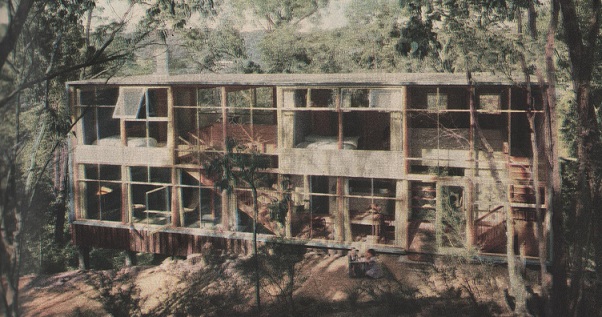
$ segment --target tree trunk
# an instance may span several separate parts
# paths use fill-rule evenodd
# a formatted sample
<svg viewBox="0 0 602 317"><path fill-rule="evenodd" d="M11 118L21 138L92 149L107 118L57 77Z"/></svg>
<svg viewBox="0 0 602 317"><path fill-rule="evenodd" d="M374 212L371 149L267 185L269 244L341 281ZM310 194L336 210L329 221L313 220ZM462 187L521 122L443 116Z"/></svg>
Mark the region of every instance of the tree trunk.
<svg viewBox="0 0 602 317"><path fill-rule="evenodd" d="M57 203L55 207L55 214L54 237L54 241L57 246L62 246L64 242L64 231L66 211L66 193L61 192L57 198Z"/></svg>
<svg viewBox="0 0 602 317"><path fill-rule="evenodd" d="M14 49L20 34L27 18L30 10L34 3L34 0L21 0L16 11L15 15L11 17L10 23L6 32L4 36L0 42L0 69L2 69L9 55Z"/></svg>
<svg viewBox="0 0 602 317"><path fill-rule="evenodd" d="M597 147L601 146L599 141L600 137L595 114L593 108L589 104L589 97L590 91L589 82L577 81L576 85L577 103L579 123L577 146L578 170L577 188L578 192L577 202L573 217L575 225L572 232L573 240L573 269L574 273L571 280L570 293L569 314L578 317L583 295L583 274L587 260L587 248L591 245L594 226L592 226L593 211L595 207L594 200L598 186L596 166L593 155Z"/></svg>
<svg viewBox="0 0 602 317"><path fill-rule="evenodd" d="M544 215L541 209L541 194L539 188L539 151L538 136L535 119L535 108L529 71L524 54L521 52L519 57L527 91L526 104L528 108L527 117L530 129L531 153L532 158L531 163L532 166L531 175L535 197L536 225L536 236L538 243L538 254L542 292L542 297L547 299L548 295L547 270L546 264L547 254L547 244L546 235L544 229ZM528 10L528 21L530 37L532 41L537 41L537 37L536 14L533 1L529 1ZM540 72L540 89L545 92L545 84ZM520 9L517 9L518 13L519 35L522 31L520 16ZM545 104L546 99L542 98Z"/></svg>
<svg viewBox="0 0 602 317"><path fill-rule="evenodd" d="M558 7L562 15L562 20L565 33L571 35L566 37L566 42L568 50L578 119L577 150L578 171L576 204L575 208L568 216L574 220L570 233L572 234L571 246L574 252L571 256L571 268L574 273L571 279L570 289L568 295L568 315L577 316L580 312L583 289L583 272L587 259L589 249L594 245L602 241L595 241L596 231L602 228L597 228L595 219L601 215L602 207L598 200L600 196L600 166L598 162L602 144L600 137L600 132L594 107L590 102L590 86L594 69L597 59L596 53L600 48L598 36L600 32L602 5L601 0L594 0L581 3L571 0L558 0ZM579 21L586 21L582 25ZM594 247L595 250L602 249Z"/></svg>
<svg viewBox="0 0 602 317"><path fill-rule="evenodd" d="M526 292L523 280L516 268L516 258L514 252L514 231L513 216L508 195L507 187L499 174L493 155L493 149L481 131L476 115L475 98L475 90L470 71L467 75L469 83L469 102L471 121L473 123L474 135L478 137L480 142L486 150L484 152L487 158L490 173L495 182L496 193L499 201L504 203L504 207L506 211L506 251L510 289L511 294L515 297L515 307L514 312L519 315L526 314Z"/></svg>
<svg viewBox="0 0 602 317"><path fill-rule="evenodd" d="M552 0L551 5L551 15L546 38L545 57L547 84L546 94L544 100L546 123L546 157L548 173L547 187L548 213L551 225L552 245L551 267L552 281L549 303L546 313L552 316L567 316L567 259L565 235L564 236L565 219L562 209L561 182L560 168L557 143L558 139L558 130L556 106L556 71L554 58L555 50L555 39L559 18L559 5L557 0Z"/></svg>

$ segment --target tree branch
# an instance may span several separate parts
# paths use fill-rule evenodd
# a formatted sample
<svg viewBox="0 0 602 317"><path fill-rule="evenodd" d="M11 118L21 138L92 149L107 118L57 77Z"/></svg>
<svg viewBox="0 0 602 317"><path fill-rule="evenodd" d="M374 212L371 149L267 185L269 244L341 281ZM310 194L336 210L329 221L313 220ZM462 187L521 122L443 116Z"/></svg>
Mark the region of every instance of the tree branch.
<svg viewBox="0 0 602 317"><path fill-rule="evenodd" d="M122 53L98 60L91 59L83 63L77 64L48 74L36 79L28 81L22 84L10 93L5 97L0 100L0 109L2 108L13 98L20 92L35 85L44 81L49 80L68 73L79 69L85 67L102 64L121 59L128 55L127 53Z"/></svg>
<svg viewBox="0 0 602 317"><path fill-rule="evenodd" d="M21 0L15 14L11 17L8 28L5 35L0 42L0 69L2 69L9 55L14 49L16 45L18 39L32 6L33 6L34 0Z"/></svg>

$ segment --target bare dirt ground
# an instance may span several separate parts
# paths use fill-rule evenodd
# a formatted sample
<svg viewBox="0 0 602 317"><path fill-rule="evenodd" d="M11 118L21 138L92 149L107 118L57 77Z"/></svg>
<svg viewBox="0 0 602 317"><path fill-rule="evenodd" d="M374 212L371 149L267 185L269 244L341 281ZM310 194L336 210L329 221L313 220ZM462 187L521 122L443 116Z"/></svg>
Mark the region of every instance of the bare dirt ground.
<svg viewBox="0 0 602 317"><path fill-rule="evenodd" d="M263 276L262 285L263 316L295 315L306 316L463 316L510 315L504 291L508 288L505 267L487 264L467 264L464 259L444 258L426 263L411 262L406 257L383 255L378 257L386 276L377 280L363 278L349 278L347 268L347 257L320 251L308 251L295 266L293 283L285 283L291 280L280 276ZM246 258L232 256L214 263L201 256L178 260L168 259L158 266L125 268L119 271L72 271L49 276L26 276L21 283L21 307L24 316L195 316L243 316L254 315L253 281L240 265ZM284 285L291 285L292 295L288 297Z"/></svg>

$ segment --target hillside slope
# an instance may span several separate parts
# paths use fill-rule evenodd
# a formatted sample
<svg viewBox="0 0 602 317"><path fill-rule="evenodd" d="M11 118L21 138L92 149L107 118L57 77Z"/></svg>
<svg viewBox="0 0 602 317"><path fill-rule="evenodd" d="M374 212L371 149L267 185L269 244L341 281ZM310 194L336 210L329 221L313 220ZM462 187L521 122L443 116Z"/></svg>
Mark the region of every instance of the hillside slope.
<svg viewBox="0 0 602 317"><path fill-rule="evenodd" d="M278 266L275 260L267 261L262 276L262 293L263 315L270 316L292 315L303 316L446 316L469 315L504 315L510 313L504 295L508 283L502 266L466 264L462 258L440 259L434 263L415 263L396 256L380 255L379 260L385 270L385 277L377 280L349 277L347 271L347 258L320 251L308 251L293 265ZM24 316L152 316L170 315L199 316L244 316L252 314L254 305L251 261L247 256L219 256L205 257L198 255L184 260L167 259L159 266L125 268L119 271L72 271L50 276L28 276L22 280L22 311Z"/></svg>

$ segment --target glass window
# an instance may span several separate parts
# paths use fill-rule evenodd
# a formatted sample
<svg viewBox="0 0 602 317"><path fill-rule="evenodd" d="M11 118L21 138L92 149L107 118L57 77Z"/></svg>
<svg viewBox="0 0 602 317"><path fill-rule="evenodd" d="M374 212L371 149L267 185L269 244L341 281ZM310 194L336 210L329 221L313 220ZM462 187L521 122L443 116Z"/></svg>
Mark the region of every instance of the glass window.
<svg viewBox="0 0 602 317"><path fill-rule="evenodd" d="M132 166L130 169L130 177L133 182L141 182L164 183L171 183L171 172L170 168L141 167Z"/></svg>
<svg viewBox="0 0 602 317"><path fill-rule="evenodd" d="M208 108L217 108L221 107L221 93L220 89L216 88L212 88L208 89L197 89L197 105L201 107Z"/></svg>
<svg viewBox="0 0 602 317"><path fill-rule="evenodd" d="M336 107L335 103L336 91L332 89L310 89L310 107L325 108L334 108Z"/></svg>
<svg viewBox="0 0 602 317"><path fill-rule="evenodd" d="M499 94L481 94L483 95L479 95L479 108L486 111L491 112L499 112L501 108L501 99Z"/></svg>
<svg viewBox="0 0 602 317"><path fill-rule="evenodd" d="M435 111L439 110L443 110L447 108L447 94L437 93L428 93L427 96L427 109Z"/></svg>
<svg viewBox="0 0 602 317"><path fill-rule="evenodd" d="M113 116L115 118L136 119L140 110L142 104L143 104L145 96L145 88L120 88L120 92L119 95Z"/></svg>
<svg viewBox="0 0 602 317"><path fill-rule="evenodd" d="M399 108L401 100L401 94L399 90L387 89L371 89L370 92L370 108Z"/></svg>
<svg viewBox="0 0 602 317"><path fill-rule="evenodd" d="M342 89L342 107L359 108L366 108L370 106L370 102L369 99L370 93L369 89Z"/></svg>
<svg viewBox="0 0 602 317"><path fill-rule="evenodd" d="M167 117L167 89L149 89L147 93L148 103L148 117Z"/></svg>

